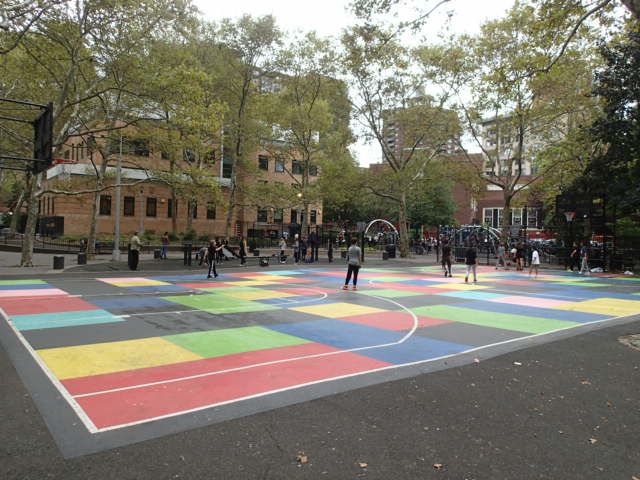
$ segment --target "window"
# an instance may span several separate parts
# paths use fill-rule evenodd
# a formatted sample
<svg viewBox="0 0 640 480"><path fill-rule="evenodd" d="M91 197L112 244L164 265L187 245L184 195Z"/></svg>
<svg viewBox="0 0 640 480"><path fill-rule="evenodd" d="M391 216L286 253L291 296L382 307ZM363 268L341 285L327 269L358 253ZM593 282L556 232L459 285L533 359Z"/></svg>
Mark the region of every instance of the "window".
<svg viewBox="0 0 640 480"><path fill-rule="evenodd" d="M149 156L149 149L147 141L140 139L133 139L129 140L130 152L132 155L139 156Z"/></svg>
<svg viewBox="0 0 640 480"><path fill-rule="evenodd" d="M224 158L223 160L222 173L223 178L231 178L232 174L232 160L228 158Z"/></svg>
<svg viewBox="0 0 640 480"><path fill-rule="evenodd" d="M108 216L111 215L111 209L112 197L107 195L100 195L99 206L99 214Z"/></svg>
<svg viewBox="0 0 640 480"><path fill-rule="evenodd" d="M291 210L291 223L296 224L297 222L297 210Z"/></svg>
<svg viewBox="0 0 640 480"><path fill-rule="evenodd" d="M527 211L527 217L526 222L528 227L535 228L537 228L538 224L537 220L538 218L538 210L535 208L528 208Z"/></svg>
<svg viewBox="0 0 640 480"><path fill-rule="evenodd" d="M312 224L316 224L317 222L317 211L315 210L311 210L310 213L310 223Z"/></svg>
<svg viewBox="0 0 640 480"><path fill-rule="evenodd" d="M123 211L124 216L134 216L135 214L135 197L129 196L125 196L124 199L124 213Z"/></svg>
<svg viewBox="0 0 640 480"><path fill-rule="evenodd" d="M147 198L146 205L146 216L149 217L156 217L157 215L157 199L155 198Z"/></svg>
<svg viewBox="0 0 640 480"><path fill-rule="evenodd" d="M268 220L268 210L259 208L257 212L257 222L262 222L266 223Z"/></svg>
<svg viewBox="0 0 640 480"><path fill-rule="evenodd" d="M275 209L273 218L274 222L278 222L279 223L283 222L283 209Z"/></svg>
<svg viewBox="0 0 640 480"><path fill-rule="evenodd" d="M522 208L513 208L512 211L512 225L516 225L518 226L522 224Z"/></svg>
<svg viewBox="0 0 640 480"><path fill-rule="evenodd" d="M501 228L502 218L502 208L483 208L483 218L484 224L490 227L497 228Z"/></svg>
<svg viewBox="0 0 640 480"><path fill-rule="evenodd" d="M301 161L293 160L292 163L292 173L295 174L302 174L303 170Z"/></svg>
<svg viewBox="0 0 640 480"><path fill-rule="evenodd" d="M192 201L191 212L192 210L192 218L195 219L197 218L197 203L196 201Z"/></svg>
<svg viewBox="0 0 640 480"><path fill-rule="evenodd" d="M258 158L258 163L259 169L263 170L268 171L268 158L269 157L260 155Z"/></svg>
<svg viewBox="0 0 640 480"><path fill-rule="evenodd" d="M314 165L311 165L309 168L309 175L312 176L318 176L318 167Z"/></svg>
<svg viewBox="0 0 640 480"><path fill-rule="evenodd" d="M174 208L176 213L175 214L177 218L177 213L178 203L176 198L175 202L175 206L173 199L168 199L167 216L167 218L173 218L174 214Z"/></svg>
<svg viewBox="0 0 640 480"><path fill-rule="evenodd" d="M215 204L211 203L207 204L206 214L206 218L209 219L215 219L216 217L216 208Z"/></svg>
<svg viewBox="0 0 640 480"><path fill-rule="evenodd" d="M187 162L192 163L196 160L196 156L194 151L190 149L186 149L184 150L183 151L183 160Z"/></svg>
<svg viewBox="0 0 640 480"><path fill-rule="evenodd" d="M275 172L279 173L283 173L285 170L284 160L280 158L281 159L276 158L275 161Z"/></svg>

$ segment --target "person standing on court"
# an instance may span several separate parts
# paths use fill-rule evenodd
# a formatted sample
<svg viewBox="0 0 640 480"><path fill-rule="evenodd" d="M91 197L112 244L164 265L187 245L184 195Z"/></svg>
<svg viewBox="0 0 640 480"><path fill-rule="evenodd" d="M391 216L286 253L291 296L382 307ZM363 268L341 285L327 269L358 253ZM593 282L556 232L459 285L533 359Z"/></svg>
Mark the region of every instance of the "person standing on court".
<svg viewBox="0 0 640 480"><path fill-rule="evenodd" d="M141 242L137 234L139 232L134 232L130 239L129 243L130 247L130 261L129 266L131 270L137 270L138 265L139 261L139 253L141 246Z"/></svg>
<svg viewBox="0 0 640 480"><path fill-rule="evenodd" d="M285 253L286 251L287 245L286 241L284 237L281 237L279 244L280 252L280 263L285 263L286 261L286 257Z"/></svg>
<svg viewBox="0 0 640 480"><path fill-rule="evenodd" d="M294 256L294 264L298 264L300 257L300 246L299 235L295 233L293 246Z"/></svg>
<svg viewBox="0 0 640 480"><path fill-rule="evenodd" d="M444 271L444 276L452 277L451 270L451 247L448 241L444 241L442 248L442 267Z"/></svg>
<svg viewBox="0 0 640 480"><path fill-rule="evenodd" d="M538 275L538 271L540 263L540 258L538 250L536 246L534 246L531 258L530 268L529 272L529 276L531 276L533 270L534 272L535 270L535 277L536 279Z"/></svg>
<svg viewBox="0 0 640 480"><path fill-rule="evenodd" d="M164 233L161 238L162 249L161 252L161 259L167 259L168 250L169 242L168 232L164 232Z"/></svg>
<svg viewBox="0 0 640 480"><path fill-rule="evenodd" d="M360 268L361 250L358 246L356 237L351 240L351 245L347 252L347 259L348 267L347 274L343 288L344 290L348 290L348 286L353 274L353 290L357 290L357 283L358 273Z"/></svg>
<svg viewBox="0 0 640 480"><path fill-rule="evenodd" d="M468 282L468 279L471 272L473 272L473 278L474 284L477 280L477 253L475 247L470 243L465 252L465 262L467 269L466 271L465 282Z"/></svg>
<svg viewBox="0 0 640 480"><path fill-rule="evenodd" d="M212 278L211 274L213 271L214 277L218 277L216 269L216 257L218 252L223 248L222 244L217 243L210 239L207 249L208 269L208 274L207 278Z"/></svg>
<svg viewBox="0 0 640 480"><path fill-rule="evenodd" d="M588 263L589 252L587 244L583 242L580 249L580 265L579 274L590 275Z"/></svg>
<svg viewBox="0 0 640 480"><path fill-rule="evenodd" d="M246 240L244 236L242 236L240 240L239 254L240 258L240 262L241 266L245 266L246 264L247 249L247 245Z"/></svg>
<svg viewBox="0 0 640 480"><path fill-rule="evenodd" d="M504 245L505 244L499 243L498 245L497 252L497 256L495 268L497 270L499 265L502 264L503 268L507 271L506 249Z"/></svg>

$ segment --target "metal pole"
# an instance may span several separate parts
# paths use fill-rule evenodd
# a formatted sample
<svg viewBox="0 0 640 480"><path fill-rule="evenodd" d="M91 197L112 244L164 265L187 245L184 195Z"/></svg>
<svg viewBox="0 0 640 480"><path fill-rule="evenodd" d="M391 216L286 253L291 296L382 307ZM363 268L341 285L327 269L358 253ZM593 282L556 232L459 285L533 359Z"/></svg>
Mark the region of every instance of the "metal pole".
<svg viewBox="0 0 640 480"><path fill-rule="evenodd" d="M139 233L141 236L144 232L144 216L145 212L144 205L144 191L142 187L140 189L140 220Z"/></svg>
<svg viewBox="0 0 640 480"><path fill-rule="evenodd" d="M119 155L117 160L116 175L115 202L115 221L114 242L114 246L112 252L112 261L120 261L120 223L121 201L121 173L122 151L122 141L123 143L122 135L120 135Z"/></svg>

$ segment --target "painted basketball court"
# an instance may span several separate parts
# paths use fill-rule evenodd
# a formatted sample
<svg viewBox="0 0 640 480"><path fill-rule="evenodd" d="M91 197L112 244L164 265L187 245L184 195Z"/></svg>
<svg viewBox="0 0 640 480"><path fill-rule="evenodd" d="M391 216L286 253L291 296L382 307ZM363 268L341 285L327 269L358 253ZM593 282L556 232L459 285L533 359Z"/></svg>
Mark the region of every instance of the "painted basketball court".
<svg viewBox="0 0 640 480"><path fill-rule="evenodd" d="M362 269L357 292L340 290L345 271L339 268L245 271L223 274L213 282L198 275L71 277L0 281L1 339L65 456L75 456L284 406L351 389L475 361L540 342L640 316L640 279L617 276L584 277L562 273L543 273L535 280L520 272L480 268L478 284L465 283L460 269L447 279L436 266L403 269Z"/></svg>

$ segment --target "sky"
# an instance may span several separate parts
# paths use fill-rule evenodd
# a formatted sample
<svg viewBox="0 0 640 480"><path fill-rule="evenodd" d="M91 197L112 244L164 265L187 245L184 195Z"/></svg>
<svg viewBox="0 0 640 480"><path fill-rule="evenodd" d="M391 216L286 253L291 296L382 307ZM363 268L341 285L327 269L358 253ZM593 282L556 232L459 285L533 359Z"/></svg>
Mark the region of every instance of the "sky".
<svg viewBox="0 0 640 480"><path fill-rule="evenodd" d="M205 19L217 21L226 18L237 18L245 14L256 16L271 14L276 18L278 26L283 30L289 32L300 31L305 32L314 30L324 36L340 37L341 31L354 21L355 17L347 10L349 0L322 0L318 2L295 0L234 0L226 2L207 0L194 0L195 4L203 14ZM488 20L501 17L512 4L514 0L451 0L438 9L437 13L429 23L431 27L429 33L434 34L448 26L450 33L477 33L481 24ZM358 141L351 151L362 166L382 161L379 146ZM408 17L412 16L411 6L407 6L401 12ZM424 0L414 0L411 5L425 5L429 3Z"/></svg>

